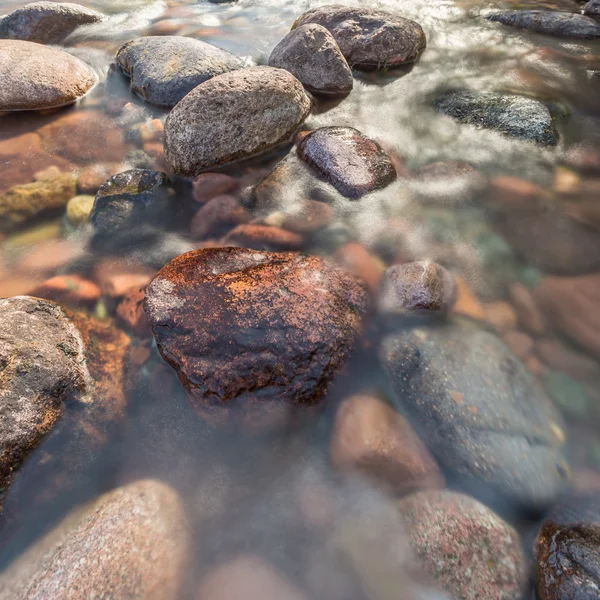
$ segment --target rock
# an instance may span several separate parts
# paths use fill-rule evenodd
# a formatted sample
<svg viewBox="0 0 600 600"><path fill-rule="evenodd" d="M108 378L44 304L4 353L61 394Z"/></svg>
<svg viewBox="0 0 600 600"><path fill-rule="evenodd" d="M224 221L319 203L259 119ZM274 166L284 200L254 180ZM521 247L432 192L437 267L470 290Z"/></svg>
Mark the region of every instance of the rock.
<svg viewBox="0 0 600 600"><path fill-rule="evenodd" d="M487 177L480 171L468 163L455 160L447 160L428 164L421 167L414 172L411 181L411 190L423 204L454 206L468 205L479 199L488 186Z"/></svg>
<svg viewBox="0 0 600 600"><path fill-rule="evenodd" d="M175 600L180 590L191 548L190 531L180 499L173 489L159 481L144 480L116 489L69 516L7 569L0 578L0 598L18 600L59 597L69 600L82 600L88 598L142 598L150 600Z"/></svg>
<svg viewBox="0 0 600 600"><path fill-rule="evenodd" d="M167 118L165 125L165 154L167 162L174 173L181 175L197 175L212 168L255 156L290 140L311 111L311 102L299 81L286 71L269 67L255 67L233 71L217 76L196 87L176 105Z"/></svg>
<svg viewBox="0 0 600 600"><path fill-rule="evenodd" d="M127 42L117 52L117 63L124 73L131 78L131 90L149 103L168 108L172 108L195 87L215 76L244 67L244 61L224 50L203 41L187 37L177 36L146 36Z"/></svg>
<svg viewBox="0 0 600 600"><path fill-rule="evenodd" d="M239 225L230 231L223 240L223 244L239 246L245 248L266 249L297 250L303 246L303 237L299 234L276 227L250 223Z"/></svg>
<svg viewBox="0 0 600 600"><path fill-rule="evenodd" d="M331 33L321 25L309 23L292 30L274 49L269 58L269 66L284 69L290 72L312 93L318 95L332 96L347 95L353 88L353 78L351 70L338 45Z"/></svg>
<svg viewBox="0 0 600 600"><path fill-rule="evenodd" d="M250 212L241 206L237 199L232 196L227 195L223 195L212 198L194 215L190 225L190 230L193 235L202 238L213 236L219 237L225 233L229 229L240 224L248 223L252 218Z"/></svg>
<svg viewBox="0 0 600 600"><path fill-rule="evenodd" d="M119 163L99 163L87 166L80 170L78 175L77 186L79 193L84 195L91 194L95 195L101 185L109 178L124 170L123 166Z"/></svg>
<svg viewBox="0 0 600 600"><path fill-rule="evenodd" d="M504 342L519 359L525 362L533 350L534 346L534 341L531 337L524 333L519 331L510 331L501 336Z"/></svg>
<svg viewBox="0 0 600 600"><path fill-rule="evenodd" d="M575 13L554 11L550 10L545 11L535 10L517 10L513 11L504 11L487 16L488 20L499 22L506 25L521 29L563 38L582 39L592 39L600 37L600 24L591 18Z"/></svg>
<svg viewBox="0 0 600 600"><path fill-rule="evenodd" d="M13 186L0 196L0 231L11 231L21 226L27 222L45 213L49 213L62 209L75 194L76 186L76 178L71 174L62 174L53 179L39 181L22 185Z"/></svg>
<svg viewBox="0 0 600 600"><path fill-rule="evenodd" d="M162 225L169 215L169 180L166 174L161 172L143 169L132 169L109 178L101 187L96 195L92 211L89 216L89 220L99 235L106 235L119 231L134 230L141 225L145 224L154 225Z"/></svg>
<svg viewBox="0 0 600 600"><path fill-rule="evenodd" d="M593 359L569 347L554 339L541 339L536 342L535 351L540 358L550 369L561 371L573 378L589 382L600 381L600 365Z"/></svg>
<svg viewBox="0 0 600 600"><path fill-rule="evenodd" d="M278 414L287 407L316 405L322 397L329 383L342 366L353 345L366 304L366 293L348 274L325 263L318 258L295 253L273 253L231 248L195 250L177 258L160 270L146 292L146 309L161 355L175 369L193 404L205 417L214 422L262 422L265 410Z"/></svg>
<svg viewBox="0 0 600 600"><path fill-rule="evenodd" d="M228 175L220 173L204 173L194 178L192 183L193 187L193 198L198 202L205 203L216 197L232 193L237 190L239 185L236 179Z"/></svg>
<svg viewBox="0 0 600 600"><path fill-rule="evenodd" d="M506 499L503 509L510 507L532 511L542 510L553 502L562 491L568 477L568 467L561 451L565 438L560 414L541 392L533 379L520 362L496 336L473 325L451 323L435 328L419 328L387 335L383 340L380 356L400 406L447 474L476 495L492 500Z"/></svg>
<svg viewBox="0 0 600 600"><path fill-rule="evenodd" d="M69 305L77 307L82 305L93 306L99 299L101 294L100 289L97 285L77 275L58 275L47 280L40 285L29 291L29 295L54 301L62 305Z"/></svg>
<svg viewBox="0 0 600 600"><path fill-rule="evenodd" d="M260 557L252 555L241 555L219 566L202 579L197 593L195 597L196 600L238 600L242 597L246 600L307 600L306 596L294 584L283 577Z"/></svg>
<svg viewBox="0 0 600 600"><path fill-rule="evenodd" d="M527 579L527 561L522 551L518 533L488 508L471 497L449 491L424 491L402 499L399 504L400 511L406 525L410 544L417 556L417 562L425 572L456 600L475 600L481 598L488 600L517 600L521 598Z"/></svg>
<svg viewBox="0 0 600 600"><path fill-rule="evenodd" d="M266 225L279 226L289 231L300 234L307 234L314 233L330 225L334 218L334 210L330 205L314 200L306 199L298 203L294 203L289 209L272 213L263 220Z"/></svg>
<svg viewBox="0 0 600 600"><path fill-rule="evenodd" d="M558 137L554 129L551 114L547 107L540 101L511 94L492 92L480 92L465 90L447 92L437 99L434 104L435 109L441 113L449 116L461 123L473 125L481 128L492 129L509 136L525 140L533 141L546 146L556 146Z"/></svg>
<svg viewBox="0 0 600 600"><path fill-rule="evenodd" d="M568 418L572 420L582 420L590 417L590 399L583 385L562 372L558 371L545 371L541 376L541 380L548 395Z"/></svg>
<svg viewBox="0 0 600 600"><path fill-rule="evenodd" d="M52 429L64 412L66 403L74 401L86 403L91 381L85 361L83 343L79 332L58 306L51 302L26 296L17 296L0 300L0 364L2 368L0 435L0 487L5 492L9 482L23 461Z"/></svg>
<svg viewBox="0 0 600 600"><path fill-rule="evenodd" d="M302 139L298 147L298 154L305 162L315 169L342 194L349 198L356 199L373 190L384 188L397 178L396 172L390 159L377 143L362 135L358 130L348 127L324 127L312 132Z"/></svg>
<svg viewBox="0 0 600 600"><path fill-rule="evenodd" d="M512 283L508 289L510 302L517 315L519 325L529 333L535 336L542 335L546 329L546 324L544 319L531 292L525 285L518 283Z"/></svg>
<svg viewBox="0 0 600 600"><path fill-rule="evenodd" d="M70 224L75 227L79 227L88 222L89 216L93 208L95 197L91 195L78 195L69 200L66 206L66 216Z"/></svg>
<svg viewBox="0 0 600 600"><path fill-rule="evenodd" d="M123 138L123 134L114 121L99 111L83 110L59 113L55 119L38 130L44 150L49 153L58 155L77 163L102 162L108 157L113 161L120 161L124 159L127 152L127 146ZM125 169L120 167L117 172Z"/></svg>
<svg viewBox="0 0 600 600"><path fill-rule="evenodd" d="M436 463L406 420L387 404L376 397L368 395L357 395L344 400L337 411L330 444L330 458L333 465L343 471L358 471L399 495L415 490L439 487L443 487L443 478Z"/></svg>
<svg viewBox="0 0 600 600"><path fill-rule="evenodd" d="M600 299L600 274L594 274L580 277L546 277L536 290L535 296L544 313L553 326L561 333L592 354L596 359L600 359L600 315L596 308Z"/></svg>
<svg viewBox="0 0 600 600"><path fill-rule="evenodd" d="M426 38L421 26L417 23L390 12L365 8L355 8L339 5L327 5L308 11L298 18L291 29L295 29L310 23L318 24L329 30L335 39L350 66L366 70L392 68L415 61L426 46Z"/></svg>
<svg viewBox="0 0 600 600"><path fill-rule="evenodd" d="M504 207L525 208L531 206L535 206L534 202L543 194L543 190L537 185L526 180L511 176L499 176L491 179L490 194L492 201Z"/></svg>
<svg viewBox="0 0 600 600"><path fill-rule="evenodd" d="M600 541L600 510L597 493L577 495L555 508L542 524L534 545L536 590L540 600L555 600L571 598L585 600L597 597L600 593L600 575L598 570Z"/></svg>
<svg viewBox="0 0 600 600"><path fill-rule="evenodd" d="M452 307L456 299L457 292L454 276L443 267L430 261L422 261L390 266L385 271L377 305L380 315L388 317L399 317L422 314L447 313Z"/></svg>
<svg viewBox="0 0 600 600"><path fill-rule="evenodd" d="M556 274L579 274L598 270L600 266L600 233L585 225L573 220L557 211L540 208L524 211L503 211L497 214L495 223L497 228L508 241L525 259L528 263L545 271Z"/></svg>
<svg viewBox="0 0 600 600"><path fill-rule="evenodd" d="M0 111L27 110L42 110L72 104L84 96L94 87L98 80L96 73L84 62L71 55L56 48L45 46L31 42L16 40L0 40L0 79L2 83L0 90Z"/></svg>
<svg viewBox="0 0 600 600"><path fill-rule="evenodd" d="M31 248L23 255L19 259L14 265L14 269L18 272L44 276L46 278L53 271L85 257L85 248L83 240L77 239L51 239L49 240L37 241L29 242L24 239L24 245ZM61 232L57 226L57 233Z"/></svg>
<svg viewBox="0 0 600 600"><path fill-rule="evenodd" d="M364 282L372 296L376 296L379 290L384 273L385 267L382 261L368 252L366 248L360 244L354 242L350 242L339 247L336 251L334 256L338 264L347 270L358 279Z"/></svg>
<svg viewBox="0 0 600 600"><path fill-rule="evenodd" d="M0 19L0 38L16 39L45 44L57 44L82 25L98 22L104 18L102 14L78 4L42 1L27 4Z"/></svg>
<svg viewBox="0 0 600 600"><path fill-rule="evenodd" d="M117 307L116 313L118 318L126 327L129 330L139 337L145 337L151 333L150 326L143 306L145 298L145 287L134 286L126 292Z"/></svg>
<svg viewBox="0 0 600 600"><path fill-rule="evenodd" d="M517 324L517 316L511 305L507 302L500 300L485 304L483 308L485 320L499 333L502 334L515 329Z"/></svg>
<svg viewBox="0 0 600 600"><path fill-rule="evenodd" d="M476 296L470 288L464 278L460 277L456 277L455 279L457 290L457 296L456 301L452 310L453 314L465 316L478 321L483 321L485 318L483 307Z"/></svg>

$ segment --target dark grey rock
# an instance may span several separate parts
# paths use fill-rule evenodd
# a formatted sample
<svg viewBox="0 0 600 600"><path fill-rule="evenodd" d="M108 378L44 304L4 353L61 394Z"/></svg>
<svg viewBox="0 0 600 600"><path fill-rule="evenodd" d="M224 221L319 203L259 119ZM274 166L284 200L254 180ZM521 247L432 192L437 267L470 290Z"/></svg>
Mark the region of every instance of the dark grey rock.
<svg viewBox="0 0 600 600"><path fill-rule="evenodd" d="M600 16L600 0L590 0L584 4L582 8L584 15L590 15L595 17Z"/></svg>
<svg viewBox="0 0 600 600"><path fill-rule="evenodd" d="M195 87L213 77L243 67L244 61L228 52L205 42L190 38L178 36L148 36L133 40L123 45L117 52L117 62L124 73L131 77L131 90L148 102L163 107L172 108Z"/></svg>
<svg viewBox="0 0 600 600"><path fill-rule="evenodd" d="M354 8L341 5L327 5L309 11L300 16L293 25L292 29L311 23L322 25L331 32L350 66L367 70L391 68L415 61L426 46L426 38L421 26L415 22L390 12L364 8Z"/></svg>
<svg viewBox="0 0 600 600"><path fill-rule="evenodd" d="M166 484L152 480L141 480L110 492L69 515L48 534L37 542L4 571L0 579L0 599L5 600L29 600L35 598L65 598L80 600L92 598L133 599L172 599L180 596L191 549L190 531L181 500L175 490Z"/></svg>
<svg viewBox="0 0 600 600"><path fill-rule="evenodd" d="M516 28L564 38L581 39L592 39L600 37L600 25L590 17L575 13L553 11L525 10L518 10L514 11L505 11L493 14L485 17L489 20L501 23Z"/></svg>
<svg viewBox="0 0 600 600"><path fill-rule="evenodd" d="M379 314L390 317L430 314L440 314L447 313L455 302L457 290L453 275L443 267L430 261L407 263L388 267L384 274L377 304Z"/></svg>
<svg viewBox="0 0 600 600"><path fill-rule="evenodd" d="M219 75L198 86L176 105L165 122L165 157L173 172L182 175L197 175L212 168L255 156L289 141L310 112L312 104L301 83L287 71L268 67L252 67Z"/></svg>
<svg viewBox="0 0 600 600"><path fill-rule="evenodd" d="M43 1L27 4L3 17L0 21L0 38L25 40L40 43L51 44L60 42L80 26L97 22L103 19L104 15L98 12L74 3L67 3Z"/></svg>
<svg viewBox="0 0 600 600"><path fill-rule="evenodd" d="M102 235L110 234L124 230L128 233L141 225L158 225L168 218L169 212L169 180L166 174L158 171L143 169L132 169L115 175L107 180L98 190L89 219L95 229L97 234Z"/></svg>
<svg viewBox="0 0 600 600"><path fill-rule="evenodd" d="M600 597L600 503L597 492L576 496L554 508L542 524L534 545L536 587L540 600L593 600Z"/></svg>
<svg viewBox="0 0 600 600"><path fill-rule="evenodd" d="M98 76L87 64L75 57L56 48L48 47L32 42L17 40L0 40L0 111L25 110L40 110L58 107L74 103L89 92L98 81Z"/></svg>
<svg viewBox="0 0 600 600"><path fill-rule="evenodd" d="M358 130L348 127L324 127L312 132L302 140L298 147L298 154L304 161L315 169L342 194L347 197L356 199L373 190L384 188L396 179L397 175L391 160L378 144L365 136Z"/></svg>
<svg viewBox="0 0 600 600"><path fill-rule="evenodd" d="M553 127L551 114L546 105L539 101L511 94L491 92L481 92L462 90L447 93L438 98L434 104L436 110L453 118L460 122L488 129L492 129L513 137L532 141L549 146L556 146L558 137Z"/></svg>
<svg viewBox="0 0 600 600"><path fill-rule="evenodd" d="M55 303L27 296L19 296L0 300L0 368L2 376L0 382L0 491L5 491L13 473L40 442L45 435L50 432L63 414L66 402L80 400L84 403L90 390L91 380L85 361L83 342L78 330Z"/></svg>
<svg viewBox="0 0 600 600"><path fill-rule="evenodd" d="M349 93L353 86L353 78L351 70L337 43L329 31L320 25L316 24L307 24L291 31L275 48L271 54L269 60L269 66L285 69L290 72L311 92L318 95L344 95Z"/></svg>
<svg viewBox="0 0 600 600"><path fill-rule="evenodd" d="M502 508L516 508L534 511L542 510L554 502L562 491L568 479L568 466L561 452L565 437L561 416L520 362L497 336L472 325L456 322L437 327L420 328L389 334L383 339L380 355L397 400L449 476L472 493L493 502L509 501Z"/></svg>

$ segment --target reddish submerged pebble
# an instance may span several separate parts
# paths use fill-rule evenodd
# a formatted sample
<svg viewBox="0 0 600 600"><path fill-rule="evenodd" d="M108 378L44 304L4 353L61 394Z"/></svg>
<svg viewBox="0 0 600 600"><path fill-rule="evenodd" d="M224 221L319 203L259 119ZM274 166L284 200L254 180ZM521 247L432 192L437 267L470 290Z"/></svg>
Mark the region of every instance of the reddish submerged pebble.
<svg viewBox="0 0 600 600"><path fill-rule="evenodd" d="M223 241L227 245L237 245L248 248L263 249L273 249L292 250L299 249L303 244L303 237L299 234L277 227L263 225L251 223L239 225L229 232Z"/></svg>
<svg viewBox="0 0 600 600"><path fill-rule="evenodd" d="M192 403L205 418L214 423L249 424L260 428L280 419L291 406L315 406L325 393L330 382L343 365L355 341L366 306L366 292L350 275L318 258L297 253L274 253L228 247L197 250L178 257L161 269L146 291L146 309L161 355L176 371Z"/></svg>

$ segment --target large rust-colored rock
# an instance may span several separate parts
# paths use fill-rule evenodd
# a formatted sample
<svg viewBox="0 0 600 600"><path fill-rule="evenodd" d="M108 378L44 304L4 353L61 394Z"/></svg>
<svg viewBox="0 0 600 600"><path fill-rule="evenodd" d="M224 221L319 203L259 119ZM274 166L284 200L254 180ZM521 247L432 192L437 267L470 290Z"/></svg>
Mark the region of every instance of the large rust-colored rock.
<svg viewBox="0 0 600 600"><path fill-rule="evenodd" d="M554 327L581 346L600 359L600 314L598 307L600 300L600 273L586 276L574 277L547 277L536 290L536 297L539 304Z"/></svg>
<svg viewBox="0 0 600 600"><path fill-rule="evenodd" d="M193 404L209 421L238 423L262 426L280 418L293 406L315 406L323 396L330 382L342 366L353 345L366 304L366 292L349 274L315 257L293 252L276 253L234 248L210 248L189 252L176 258L159 271L146 291L146 308L162 357L175 369Z"/></svg>

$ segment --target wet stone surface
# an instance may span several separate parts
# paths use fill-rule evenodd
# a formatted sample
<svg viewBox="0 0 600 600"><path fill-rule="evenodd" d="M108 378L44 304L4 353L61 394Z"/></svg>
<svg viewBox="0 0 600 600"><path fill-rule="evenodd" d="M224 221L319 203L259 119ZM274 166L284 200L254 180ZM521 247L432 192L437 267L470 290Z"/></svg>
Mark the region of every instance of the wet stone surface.
<svg viewBox="0 0 600 600"><path fill-rule="evenodd" d="M349 198L356 199L371 191L385 187L397 178L396 172L389 158L377 143L362 135L358 130L347 127L328 127L319 129L304 137L298 148L299 156L335 187L340 193Z"/></svg>
<svg viewBox="0 0 600 600"><path fill-rule="evenodd" d="M532 141L548 146L556 146L558 138L553 126L551 114L546 106L539 101L515 95L492 92L454 91L446 94L437 99L434 104L436 110L453 118L459 122L498 131L506 135Z"/></svg>
<svg viewBox="0 0 600 600"><path fill-rule="evenodd" d="M563 38L586 39L594 39L600 37L600 25L593 19L580 14L563 12L527 10L520 11L506 11L487 16L489 20L498 22L508 26Z"/></svg>
<svg viewBox="0 0 600 600"><path fill-rule="evenodd" d="M399 406L407 412L417 432L427 440L430 449L446 472L472 493L489 501L498 495L508 501L508 506L539 512L553 503L562 492L568 479L568 467L561 450L565 440L562 418L521 363L497 337L473 325L450 323L443 326L427 328L422 327L387 335L383 341L380 354Z"/></svg>
<svg viewBox="0 0 600 600"><path fill-rule="evenodd" d="M415 61L426 46L425 34L419 24L391 12L362 8L353 8L340 5L327 5L307 12L298 18L293 26L294 29L312 22L321 25L331 32L346 59L351 67L368 70L391 68Z"/></svg>
<svg viewBox="0 0 600 600"><path fill-rule="evenodd" d="M194 251L177 258L160 270L146 292L146 310L163 358L175 369L193 404L207 420L224 423L260 424L296 405L310 406L318 403L332 378L343 365L353 345L366 304L365 292L349 275L328 265L317 258L295 253L276 254L242 249L224 248Z"/></svg>
<svg viewBox="0 0 600 600"><path fill-rule="evenodd" d="M117 61L123 72L131 78L131 90L145 100L158 106L172 108L188 93L194 88L212 77L244 66L243 60L217 47L202 41L184 37L166 36L148 36L130 41L117 51Z"/></svg>

